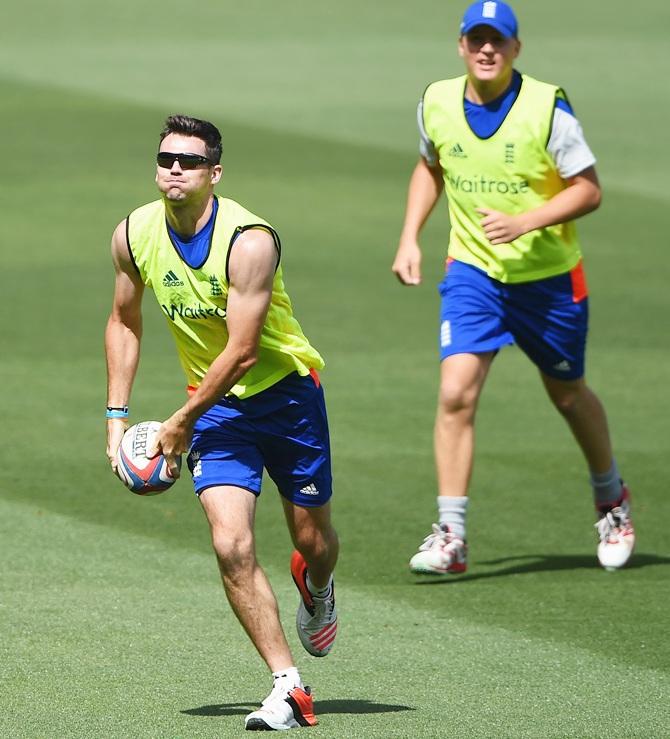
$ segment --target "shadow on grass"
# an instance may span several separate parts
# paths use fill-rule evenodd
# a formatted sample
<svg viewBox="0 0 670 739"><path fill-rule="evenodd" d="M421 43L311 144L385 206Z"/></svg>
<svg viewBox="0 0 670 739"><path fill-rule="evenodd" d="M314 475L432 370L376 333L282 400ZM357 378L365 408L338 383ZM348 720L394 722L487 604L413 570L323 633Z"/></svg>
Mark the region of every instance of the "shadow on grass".
<svg viewBox="0 0 670 739"><path fill-rule="evenodd" d="M376 703L372 701L351 699L344 699L340 700L315 701L315 708L317 715L322 714L362 714L391 713L416 710L414 707L403 705Z"/></svg>
<svg viewBox="0 0 670 739"><path fill-rule="evenodd" d="M462 576L455 575L443 576L436 576L426 575L424 580L416 581L418 585L454 584L489 578L493 578L519 574L583 569L596 570L602 570L594 554L588 555L529 555L514 557L500 558L492 560L480 561L476 564L485 566L508 565L494 571L478 572ZM630 562L624 569L629 570L658 565L670 565L670 557L641 553L634 555Z"/></svg>
<svg viewBox="0 0 670 739"><path fill-rule="evenodd" d="M377 703L367 700L347 699L315 701L315 711L316 715L333 714L363 714L390 713L417 710L411 706ZM195 708L181 710L182 714L201 716L219 716L244 715L258 708L258 702L239 702L237 703L230 703L207 705Z"/></svg>

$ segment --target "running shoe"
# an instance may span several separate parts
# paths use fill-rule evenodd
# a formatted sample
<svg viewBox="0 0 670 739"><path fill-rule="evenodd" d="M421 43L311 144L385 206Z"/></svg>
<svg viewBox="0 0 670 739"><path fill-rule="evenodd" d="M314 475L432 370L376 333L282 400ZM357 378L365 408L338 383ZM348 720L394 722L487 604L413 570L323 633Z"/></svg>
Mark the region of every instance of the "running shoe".
<svg viewBox="0 0 670 739"><path fill-rule="evenodd" d="M465 541L451 533L447 525L432 524L432 533L425 538L418 551L411 559L409 565L411 571L417 574L443 575L448 574L460 574L465 572L467 568L467 545Z"/></svg>
<svg viewBox="0 0 670 739"><path fill-rule="evenodd" d="M635 543L635 534L631 516L630 493L628 487L624 484L622 498L615 506L598 510L599 518L595 525L600 540L598 545L597 554L601 566L608 570L615 570L624 566L632 555Z"/></svg>
<svg viewBox="0 0 670 739"><path fill-rule="evenodd" d="M275 686L270 694L262 703L259 709L247 715L245 721L245 729L252 731L288 730L294 728L317 725L318 721L314 714L312 693L309 687L296 687L289 689L279 686Z"/></svg>
<svg viewBox="0 0 670 739"><path fill-rule="evenodd" d="M337 634L337 612L334 593L334 582L331 576L328 594L322 598L312 595L307 586L307 568L304 558L296 549L292 555L290 567L293 580L300 593L301 597L296 616L296 626L299 638L306 651L312 655L318 657L326 656L332 648Z"/></svg>

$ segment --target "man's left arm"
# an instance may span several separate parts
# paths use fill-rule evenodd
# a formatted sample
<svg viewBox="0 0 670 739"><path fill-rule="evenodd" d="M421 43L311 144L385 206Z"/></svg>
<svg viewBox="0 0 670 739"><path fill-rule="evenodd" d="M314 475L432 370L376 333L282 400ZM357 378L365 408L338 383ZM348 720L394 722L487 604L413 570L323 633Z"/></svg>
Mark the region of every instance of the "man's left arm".
<svg viewBox="0 0 670 739"><path fill-rule="evenodd" d="M540 207L517 215L510 215L486 208L480 208L476 210L482 217L481 226L492 245L508 243L530 231L573 220L596 210L601 203L601 191L595 167L591 166L566 181L568 186Z"/></svg>
<svg viewBox="0 0 670 739"><path fill-rule="evenodd" d="M164 422L156 437L155 448L150 453L163 453L173 476L178 477L179 471L176 465L176 457L187 451L190 445L194 426L199 417L222 398L257 361L259 341L271 300L273 281L277 263L277 250L272 235L260 229L251 229L242 233L233 244L229 262L229 286L226 316L228 339L226 346L211 365L198 388L185 404Z"/></svg>

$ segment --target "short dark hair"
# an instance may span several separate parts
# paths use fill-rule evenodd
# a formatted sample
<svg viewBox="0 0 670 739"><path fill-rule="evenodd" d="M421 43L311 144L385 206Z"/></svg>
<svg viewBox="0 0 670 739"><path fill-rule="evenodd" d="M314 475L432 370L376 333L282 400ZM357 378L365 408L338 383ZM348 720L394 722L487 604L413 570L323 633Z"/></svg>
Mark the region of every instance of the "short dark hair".
<svg viewBox="0 0 670 739"><path fill-rule="evenodd" d="M205 143L207 159L216 164L220 162L222 151L222 139L219 131L213 123L203 120L180 114L176 114L168 117L165 122L164 127L160 135L160 143L170 134L175 133L199 138Z"/></svg>

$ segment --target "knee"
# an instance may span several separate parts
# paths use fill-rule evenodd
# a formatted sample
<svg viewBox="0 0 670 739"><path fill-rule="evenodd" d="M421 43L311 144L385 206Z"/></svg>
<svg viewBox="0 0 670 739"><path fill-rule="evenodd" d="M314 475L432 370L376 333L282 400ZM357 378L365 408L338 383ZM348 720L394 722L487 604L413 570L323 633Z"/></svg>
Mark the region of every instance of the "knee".
<svg viewBox="0 0 670 739"><path fill-rule="evenodd" d="M255 558L253 536L251 532L232 532L222 527L218 527L212 530L212 543L222 575L234 578L237 573L242 573L254 566Z"/></svg>
<svg viewBox="0 0 670 739"><path fill-rule="evenodd" d="M474 415L478 396L475 388L467 388L458 383L447 381L443 381L440 386L438 409L444 415L459 415L470 416Z"/></svg>
<svg viewBox="0 0 670 739"><path fill-rule="evenodd" d="M573 416L577 409L578 409L581 397L579 390L572 390L564 392L551 394L551 401L560 414L566 417Z"/></svg>

